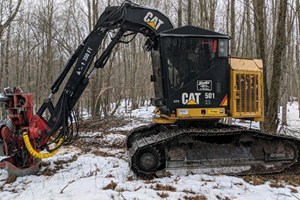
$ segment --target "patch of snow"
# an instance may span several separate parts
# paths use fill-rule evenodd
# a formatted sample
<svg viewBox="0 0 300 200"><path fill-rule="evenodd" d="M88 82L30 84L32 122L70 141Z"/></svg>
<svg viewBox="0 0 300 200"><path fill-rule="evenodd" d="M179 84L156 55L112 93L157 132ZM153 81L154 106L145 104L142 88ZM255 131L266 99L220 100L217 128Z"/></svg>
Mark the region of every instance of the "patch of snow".
<svg viewBox="0 0 300 200"><path fill-rule="evenodd" d="M149 180L138 179L129 168L126 151L124 148L115 149L107 147L103 147L96 149L109 153L105 156L91 153L83 153L79 148L71 146L66 146L55 156L43 161L44 164L39 175L34 175L22 177L18 177L15 182L7 182L7 172L0 169L0 199L3 200L27 200L42 199L46 200L55 199L68 199L73 200L90 199L92 200L105 199L182 199L202 196L209 200L228 199L243 199L247 200L258 199L270 200L277 199L279 200L300 199L300 186L283 184L280 188L271 187L269 182L259 185L253 185L238 177L226 176L221 175L217 176L212 176L204 174L182 175L177 175ZM128 113L119 113L133 120L126 126L110 130L110 131L121 130L128 130L151 121L152 115L152 107L145 107ZM126 136L121 134L117 134L97 132L86 132L79 135L100 144L104 143L113 144L120 141L124 141ZM300 128L300 121L298 115L298 104L292 103L288 108L288 115L289 125L291 129L296 129ZM241 122L236 123L246 125L248 123Z"/></svg>
<svg viewBox="0 0 300 200"><path fill-rule="evenodd" d="M288 102L287 107L287 127L283 127L284 130L279 132L286 134L287 134L300 138L300 120L298 106L299 108L298 102ZM260 127L259 122L252 122L249 120L247 120L233 119L233 124L242 126L255 129L260 129ZM280 129L282 125L281 121L282 113L282 107L280 107L280 112L278 113L279 125L278 130L280 130Z"/></svg>
<svg viewBox="0 0 300 200"><path fill-rule="evenodd" d="M230 176L211 176L203 174L199 174L184 176L174 176L154 179L149 181L140 180L136 178L130 170L126 161L112 157L101 157L90 154L78 155L77 160L64 164L62 169L59 169L56 173L51 176L44 175L20 177L13 183L7 183L3 180L5 175L1 175L0 186L3 188L1 192L1 199L5 200L16 199L29 200L41 198L44 199L105 199L160 199L162 194L167 195L169 199L184 199L184 197L191 197L197 195L202 195L209 199L271 199L293 199L291 192L291 188L300 191L300 186L295 187L287 185L281 188L272 188L268 183L261 185L255 186L245 182L243 179ZM69 160L74 154L65 151L50 160L54 166L56 161L63 160ZM171 189L161 189L159 186L169 187ZM292 195L299 196L298 192Z"/></svg>

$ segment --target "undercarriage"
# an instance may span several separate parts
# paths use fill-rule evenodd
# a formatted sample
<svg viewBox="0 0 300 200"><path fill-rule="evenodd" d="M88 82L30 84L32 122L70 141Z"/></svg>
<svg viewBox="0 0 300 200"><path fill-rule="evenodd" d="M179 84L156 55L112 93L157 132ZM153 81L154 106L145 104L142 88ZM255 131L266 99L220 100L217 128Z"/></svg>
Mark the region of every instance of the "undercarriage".
<svg viewBox="0 0 300 200"><path fill-rule="evenodd" d="M219 123L212 127L210 126L195 125L186 127L177 125L161 125L157 124L141 127L136 129L130 133L127 139L127 147L129 151L130 162L132 170L139 176L158 176L172 174L180 175L194 173L219 174L232 174L239 175L279 173L289 168L298 162L298 156L300 144L300 140L287 136L271 135L256 130L238 126L228 125Z"/></svg>

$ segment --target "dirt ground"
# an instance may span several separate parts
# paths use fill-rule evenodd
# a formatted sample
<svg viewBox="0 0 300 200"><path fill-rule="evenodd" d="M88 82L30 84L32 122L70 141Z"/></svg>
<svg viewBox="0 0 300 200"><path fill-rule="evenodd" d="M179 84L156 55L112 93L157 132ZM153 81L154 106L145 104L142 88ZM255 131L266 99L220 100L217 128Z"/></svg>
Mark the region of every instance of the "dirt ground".
<svg viewBox="0 0 300 200"><path fill-rule="evenodd" d="M96 155L105 156L116 156L106 151L101 150L101 148L111 148L118 149L121 154L126 154L126 150L125 143L126 137L122 137L112 142L105 142L105 140L102 140L106 134L117 134L126 136L130 131L112 131L113 128L121 127L126 125L131 122L129 118L109 118L107 119L96 119L81 121L80 124L80 132L100 132L103 134L93 136L93 137L81 135L74 143L73 145L79 148L86 153L92 153ZM269 182L272 187L281 187L285 184L296 186L300 185L300 166L294 167L284 172L279 174L257 175L250 175L241 177L247 182L256 185L260 185Z"/></svg>

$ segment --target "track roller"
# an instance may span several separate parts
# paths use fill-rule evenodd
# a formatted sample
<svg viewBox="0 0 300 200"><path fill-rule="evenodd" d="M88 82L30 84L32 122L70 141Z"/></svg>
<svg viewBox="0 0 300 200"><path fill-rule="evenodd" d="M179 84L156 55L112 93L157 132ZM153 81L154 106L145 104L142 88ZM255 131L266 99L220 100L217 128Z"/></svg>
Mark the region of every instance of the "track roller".
<svg viewBox="0 0 300 200"><path fill-rule="evenodd" d="M139 170L140 170L146 174L148 174L156 171L157 169L160 165L160 156L159 151L152 147L148 147L146 148L141 150L136 154L134 159L137 166Z"/></svg>

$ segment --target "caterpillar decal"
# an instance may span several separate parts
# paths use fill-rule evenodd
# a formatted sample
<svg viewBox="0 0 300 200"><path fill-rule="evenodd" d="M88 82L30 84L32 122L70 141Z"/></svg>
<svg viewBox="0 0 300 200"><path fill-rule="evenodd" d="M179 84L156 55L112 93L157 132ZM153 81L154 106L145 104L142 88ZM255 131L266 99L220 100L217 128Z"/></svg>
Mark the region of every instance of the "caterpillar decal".
<svg viewBox="0 0 300 200"><path fill-rule="evenodd" d="M158 30L161 25L165 23L164 22L156 16L154 16L152 12L149 12L145 15L144 20L145 22L154 29L157 30Z"/></svg>
<svg viewBox="0 0 300 200"><path fill-rule="evenodd" d="M187 105L199 105L200 103L200 99L201 93L182 93L182 104Z"/></svg>

